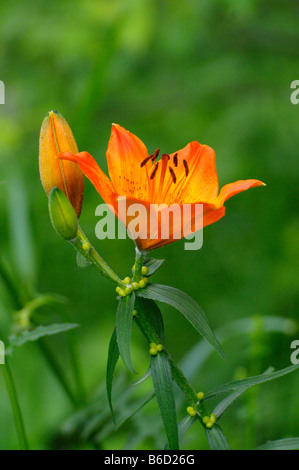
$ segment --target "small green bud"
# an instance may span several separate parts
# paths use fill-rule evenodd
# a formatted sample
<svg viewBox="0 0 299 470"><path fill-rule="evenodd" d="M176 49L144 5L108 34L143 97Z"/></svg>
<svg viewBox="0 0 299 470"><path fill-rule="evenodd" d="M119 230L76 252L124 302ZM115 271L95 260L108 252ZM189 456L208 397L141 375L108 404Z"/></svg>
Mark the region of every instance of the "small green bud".
<svg viewBox="0 0 299 470"><path fill-rule="evenodd" d="M214 424L215 423L217 419L215 414L211 414L210 418L210 422L212 422Z"/></svg>
<svg viewBox="0 0 299 470"><path fill-rule="evenodd" d="M191 406L188 406L186 410L189 415L192 416L196 416L197 413L195 409Z"/></svg>
<svg viewBox="0 0 299 470"><path fill-rule="evenodd" d="M121 290L121 289L118 285L115 290L117 294L118 293L119 294Z"/></svg>
<svg viewBox="0 0 299 470"><path fill-rule="evenodd" d="M202 420L204 424L206 424L210 421L210 417L209 416L205 416Z"/></svg>
<svg viewBox="0 0 299 470"><path fill-rule="evenodd" d="M210 419L206 424L206 426L209 430L210 429L213 427L214 423L214 421L213 423Z"/></svg>
<svg viewBox="0 0 299 470"><path fill-rule="evenodd" d="M150 342L150 348L156 348L156 343L152 342L151 344Z"/></svg>
<svg viewBox="0 0 299 470"><path fill-rule="evenodd" d="M128 285L129 284L131 283L131 278L129 277L125 277L123 280L124 283Z"/></svg>
<svg viewBox="0 0 299 470"><path fill-rule="evenodd" d="M88 242L84 242L82 245L83 250L85 251L89 251L91 248L92 247L90 243L87 241Z"/></svg>
<svg viewBox="0 0 299 470"><path fill-rule="evenodd" d="M151 347L149 350L150 355L155 356L157 355L157 351L158 352L156 347Z"/></svg>
<svg viewBox="0 0 299 470"><path fill-rule="evenodd" d="M134 318L137 314L137 310L135 308L133 311L133 316Z"/></svg>
<svg viewBox="0 0 299 470"><path fill-rule="evenodd" d="M132 270L134 273L135 271L135 265L133 265Z"/></svg>
<svg viewBox="0 0 299 470"><path fill-rule="evenodd" d="M158 344L156 347L156 348L158 352L162 352L164 348L165 347L161 344Z"/></svg>
<svg viewBox="0 0 299 470"><path fill-rule="evenodd" d="M146 283L142 278L138 283L139 288L144 288L146 285Z"/></svg>
<svg viewBox="0 0 299 470"><path fill-rule="evenodd" d="M126 294L125 290L120 288L119 292L118 292L121 297L126 297L127 294Z"/></svg>
<svg viewBox="0 0 299 470"><path fill-rule="evenodd" d="M78 229L78 221L76 213L72 205L64 193L55 186L51 191L49 197L49 211L52 224L54 228L59 235L66 240L71 240L76 238Z"/></svg>
<svg viewBox="0 0 299 470"><path fill-rule="evenodd" d="M139 283L137 282L133 282L131 285L131 286L133 289L134 290L138 290L139 288Z"/></svg>
<svg viewBox="0 0 299 470"><path fill-rule="evenodd" d="M144 276L146 276L147 275L149 270L148 269L146 266L143 266L141 270L141 274Z"/></svg>
<svg viewBox="0 0 299 470"><path fill-rule="evenodd" d="M203 400L205 395L203 392L198 392L197 395L198 400Z"/></svg>
<svg viewBox="0 0 299 470"><path fill-rule="evenodd" d="M124 289L124 290L127 296L128 295L133 291L131 290L133 290L131 286L129 286Z"/></svg>

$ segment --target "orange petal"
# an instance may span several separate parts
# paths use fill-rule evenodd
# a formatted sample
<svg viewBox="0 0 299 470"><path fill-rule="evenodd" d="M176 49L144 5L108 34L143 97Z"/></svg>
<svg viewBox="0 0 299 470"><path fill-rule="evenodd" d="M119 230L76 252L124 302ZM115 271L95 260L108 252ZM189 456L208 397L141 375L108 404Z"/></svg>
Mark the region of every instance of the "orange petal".
<svg viewBox="0 0 299 470"><path fill-rule="evenodd" d="M135 198L124 198L114 195L112 198L112 203L116 215L127 228L131 236L130 228L130 223L134 223L131 227L137 231L140 236L134 240L139 249L143 251L147 251L159 248L165 246L191 234L217 221L225 215L225 207L218 208L214 205L200 202L196 204L203 204L203 218L199 218L195 217L195 203L191 204L190 219L183 218L183 205L176 205L179 209L178 213L174 212L171 216L169 226L169 231L161 221L168 223L168 217L163 219L160 212L156 212L156 208L153 203L151 212L151 204L146 201L139 200ZM142 205L143 208L133 207L134 204ZM157 229L157 233L151 235L151 230ZM168 237L165 237L165 228L168 233ZM131 215L127 214L131 208Z"/></svg>
<svg viewBox="0 0 299 470"><path fill-rule="evenodd" d="M128 196L146 200L148 197L148 172L146 166L141 169L141 163L148 155L147 149L141 140L118 124L113 124L107 151L107 157L109 174L118 195Z"/></svg>
<svg viewBox="0 0 299 470"><path fill-rule="evenodd" d="M265 183L262 182L258 180L253 179L250 179L246 180L240 180L226 185L222 188L218 197L216 198L215 203L218 207L223 206L224 202L236 194L254 187L261 186L265 186Z"/></svg>
<svg viewBox="0 0 299 470"><path fill-rule="evenodd" d="M87 152L81 152L76 154L72 154L68 152L60 154L58 158L75 162L79 165L81 170L85 175L91 182L95 187L101 196L107 204L111 204L111 198L115 191L113 184L103 171L102 171L93 157Z"/></svg>
<svg viewBox="0 0 299 470"><path fill-rule="evenodd" d="M177 183L171 187L171 191L176 191L176 202L193 203L196 201L208 202L216 198L219 190L218 178L216 169L215 154L214 150L210 147L206 145L202 145L195 141L193 141L177 153L178 166L174 168L177 179ZM186 177L186 168L183 162L185 159L188 169L188 174ZM175 153L171 155L172 160Z"/></svg>

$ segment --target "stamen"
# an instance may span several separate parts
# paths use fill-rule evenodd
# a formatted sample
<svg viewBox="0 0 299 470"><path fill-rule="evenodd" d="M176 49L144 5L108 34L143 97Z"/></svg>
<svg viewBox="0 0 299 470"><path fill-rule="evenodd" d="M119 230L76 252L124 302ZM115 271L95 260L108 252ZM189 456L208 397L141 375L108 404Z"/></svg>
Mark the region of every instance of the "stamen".
<svg viewBox="0 0 299 470"><path fill-rule="evenodd" d="M153 171L150 177L151 180L154 178L157 172L159 166L159 162L157 162Z"/></svg>
<svg viewBox="0 0 299 470"><path fill-rule="evenodd" d="M186 177L187 177L189 173L189 169L187 161L184 159L183 160L183 165L184 163Z"/></svg>
<svg viewBox="0 0 299 470"><path fill-rule="evenodd" d="M178 165L178 153L176 153L173 157L173 161L176 168Z"/></svg>
<svg viewBox="0 0 299 470"><path fill-rule="evenodd" d="M169 167L169 171L171 175L173 182L174 183L176 183L177 179L173 169L171 168L173 167Z"/></svg>
<svg viewBox="0 0 299 470"><path fill-rule="evenodd" d="M141 166L141 168L146 165L147 162L153 158L153 155L149 155L149 156L145 158L142 162L140 166Z"/></svg>
<svg viewBox="0 0 299 470"><path fill-rule="evenodd" d="M158 147L153 154L152 157L152 162L154 162L157 158L159 154L160 150Z"/></svg>

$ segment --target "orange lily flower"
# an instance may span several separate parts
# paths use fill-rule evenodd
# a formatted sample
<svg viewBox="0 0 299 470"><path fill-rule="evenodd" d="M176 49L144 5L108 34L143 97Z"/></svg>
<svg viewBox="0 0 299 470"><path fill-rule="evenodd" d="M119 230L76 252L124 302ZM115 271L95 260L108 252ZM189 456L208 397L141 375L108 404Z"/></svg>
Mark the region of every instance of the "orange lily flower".
<svg viewBox="0 0 299 470"><path fill-rule="evenodd" d="M161 238L161 230L156 238L151 238L148 230L144 238L138 238L135 242L138 248L143 251L151 250L168 244L217 221L225 215L225 201L236 194L256 186L265 185L260 181L253 179L236 181L223 187L220 192L216 167L214 150L206 145L202 145L195 141L190 143L179 151L169 155L163 154L158 162L159 148L150 156L142 141L134 135L119 125L113 124L107 151L107 157L110 180L100 168L92 156L87 151L74 154L68 152L61 154L59 158L76 162L95 187L106 203L111 205L115 213L124 223L128 227L130 219L120 216L118 203L121 196L126 196L127 207L138 202L147 208L147 217L150 218L150 204L165 204L169 206L176 203L181 207L186 204L190 204L194 208L196 204L203 204L203 217L200 223L196 222L193 209L189 221L191 228L187 234L181 222L179 238L171 229L168 238Z"/></svg>

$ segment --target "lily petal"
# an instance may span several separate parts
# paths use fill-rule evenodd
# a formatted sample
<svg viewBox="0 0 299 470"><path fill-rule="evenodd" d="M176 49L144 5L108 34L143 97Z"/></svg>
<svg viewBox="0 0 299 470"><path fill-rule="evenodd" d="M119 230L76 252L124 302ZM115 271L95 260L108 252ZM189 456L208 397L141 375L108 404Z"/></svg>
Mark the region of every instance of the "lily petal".
<svg viewBox="0 0 299 470"><path fill-rule="evenodd" d="M142 199L148 199L148 175L147 168L141 168L142 161L148 156L148 152L142 141L136 136L117 124L113 124L107 151L107 158L109 174L118 195L125 195Z"/></svg>
<svg viewBox="0 0 299 470"><path fill-rule="evenodd" d="M218 177L216 169L215 154L214 150L210 147L206 145L202 145L196 141L193 141L184 148L177 152L171 155L172 160L177 153L177 168L175 168L175 172L178 178L178 182L176 190L176 197L178 202L191 203L198 200L208 202L217 197L219 189ZM184 159L186 163L184 165Z"/></svg>
<svg viewBox="0 0 299 470"><path fill-rule="evenodd" d="M223 206L226 200L239 193L247 190L251 188L261 186L265 186L265 183L262 182L258 180L253 179L249 179L247 180L240 180L233 183L228 184L222 187L222 188L219 195L216 199L215 203L218 207Z"/></svg>
<svg viewBox="0 0 299 470"><path fill-rule="evenodd" d="M111 181L101 169L93 157L87 152L82 152L75 154L66 152L59 155L58 158L75 162L79 165L80 169L91 182L95 187L101 196L107 204L111 204L111 199L113 194L115 194L115 189Z"/></svg>

